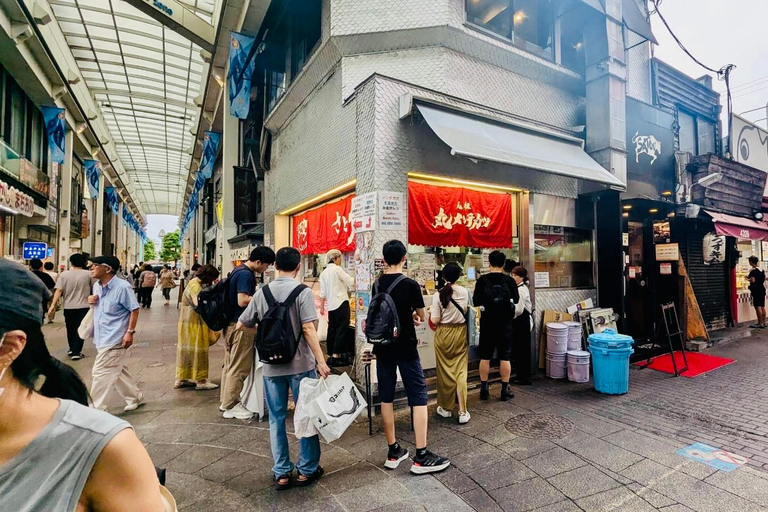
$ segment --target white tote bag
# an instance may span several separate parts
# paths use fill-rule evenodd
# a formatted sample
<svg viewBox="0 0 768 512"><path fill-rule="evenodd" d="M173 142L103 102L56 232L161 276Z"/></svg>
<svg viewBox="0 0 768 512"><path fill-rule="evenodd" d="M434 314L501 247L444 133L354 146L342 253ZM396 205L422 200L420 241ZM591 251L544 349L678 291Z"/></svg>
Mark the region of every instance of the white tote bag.
<svg viewBox="0 0 768 512"><path fill-rule="evenodd" d="M324 389L316 398L307 404L307 413L326 442L338 440L352 423L367 406L367 403L360 392L354 384L347 373L339 375L333 375L320 381Z"/></svg>
<svg viewBox="0 0 768 512"><path fill-rule="evenodd" d="M78 328L78 336L84 340L88 339L93 338L94 333L93 314L93 308L90 308L88 312L81 322L80 326Z"/></svg>

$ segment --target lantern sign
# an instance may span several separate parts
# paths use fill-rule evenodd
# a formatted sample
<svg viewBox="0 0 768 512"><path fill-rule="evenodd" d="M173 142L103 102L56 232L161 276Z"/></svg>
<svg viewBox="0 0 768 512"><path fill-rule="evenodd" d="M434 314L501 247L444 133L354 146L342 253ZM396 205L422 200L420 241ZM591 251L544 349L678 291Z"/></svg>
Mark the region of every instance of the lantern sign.
<svg viewBox="0 0 768 512"><path fill-rule="evenodd" d="M704 264L707 265L721 263L725 262L725 255L726 239L725 235L717 235L714 233L707 233L703 239L703 252Z"/></svg>

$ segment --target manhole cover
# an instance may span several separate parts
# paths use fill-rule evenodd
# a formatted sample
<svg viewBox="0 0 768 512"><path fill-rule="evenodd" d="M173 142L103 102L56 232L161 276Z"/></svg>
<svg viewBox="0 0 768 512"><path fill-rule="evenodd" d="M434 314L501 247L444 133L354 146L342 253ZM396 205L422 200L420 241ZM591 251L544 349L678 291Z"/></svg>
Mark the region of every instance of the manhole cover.
<svg viewBox="0 0 768 512"><path fill-rule="evenodd" d="M524 414L512 417L505 424L506 429L512 433L525 438L542 439L558 439L568 436L574 428L574 424L568 419L551 414L533 414Z"/></svg>

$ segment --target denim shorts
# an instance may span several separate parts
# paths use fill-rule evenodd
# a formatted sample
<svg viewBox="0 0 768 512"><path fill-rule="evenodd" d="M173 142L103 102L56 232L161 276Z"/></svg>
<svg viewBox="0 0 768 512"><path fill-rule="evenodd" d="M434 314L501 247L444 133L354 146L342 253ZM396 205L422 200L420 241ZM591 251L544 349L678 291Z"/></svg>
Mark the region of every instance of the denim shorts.
<svg viewBox="0 0 768 512"><path fill-rule="evenodd" d="M410 407L427 406L427 391L426 382L419 358L411 360L400 360L393 358L385 358L377 357L376 363L378 382L379 397L382 403L393 403L397 381L397 369L399 368L408 401Z"/></svg>

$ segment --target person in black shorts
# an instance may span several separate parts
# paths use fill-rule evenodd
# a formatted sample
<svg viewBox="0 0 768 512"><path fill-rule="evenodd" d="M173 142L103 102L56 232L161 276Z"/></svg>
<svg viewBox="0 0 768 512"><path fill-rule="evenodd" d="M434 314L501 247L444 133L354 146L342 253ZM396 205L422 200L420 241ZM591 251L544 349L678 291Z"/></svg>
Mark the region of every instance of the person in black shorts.
<svg viewBox="0 0 768 512"><path fill-rule="evenodd" d="M480 332L479 355L481 359L479 369L481 384L480 399L485 400L489 399L489 383L490 361L493 357L495 351L500 363L502 386L499 400L506 401L514 397L509 388L511 369L512 336L511 325L514 318L514 306L519 300L519 293L516 284L512 278L504 273L506 257L501 251L494 251L489 254L490 272L480 277L476 284L473 296L473 304L484 308L480 317Z"/></svg>
<svg viewBox="0 0 768 512"><path fill-rule="evenodd" d="M416 281L406 277L388 292L396 305L401 332L392 344L375 346L373 352L376 357L379 397L381 401L381 413L385 434L389 449L385 465L386 469L395 469L410 455L408 450L400 446L395 437L395 423L393 406L398 368L403 382L409 405L413 410L413 418L416 452L410 471L415 474L422 474L442 471L450 465L450 461L427 450L428 413L427 408L427 388L417 348L417 340L414 326L420 324L426 320L425 306L420 287ZM375 284L377 291L385 291L401 276L407 253L405 245L396 239L384 243L383 255L388 268Z"/></svg>
<svg viewBox="0 0 768 512"><path fill-rule="evenodd" d="M750 283L749 288L757 317L757 323L749 326L753 328L766 328L766 320L765 301L766 297L765 278L765 272L758 267L759 259L755 256L749 257L749 263L752 269L748 275L748 279Z"/></svg>

